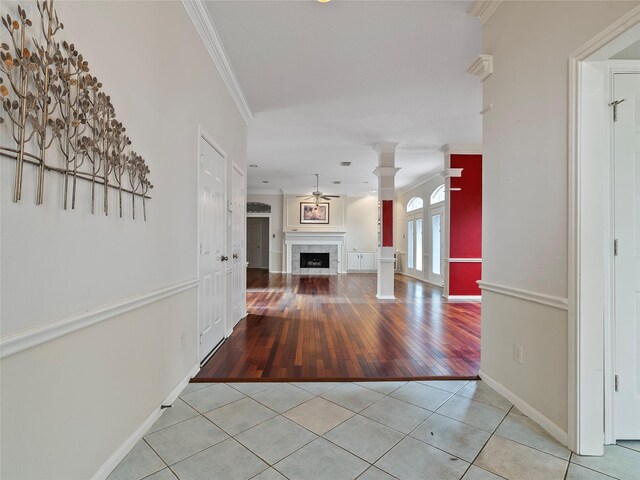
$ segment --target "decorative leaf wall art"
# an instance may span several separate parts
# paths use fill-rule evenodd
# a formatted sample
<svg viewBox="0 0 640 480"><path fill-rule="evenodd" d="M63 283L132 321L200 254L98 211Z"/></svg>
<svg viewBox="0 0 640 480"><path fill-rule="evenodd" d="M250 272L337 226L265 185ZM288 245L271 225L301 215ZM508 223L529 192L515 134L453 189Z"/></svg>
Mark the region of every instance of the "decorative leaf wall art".
<svg viewBox="0 0 640 480"><path fill-rule="evenodd" d="M37 166L36 205L43 204L46 172L60 173L63 180L63 209L76 209L77 180L90 182L91 213L95 213L97 205L108 216L110 188L117 191L119 216L123 217L123 195L131 195L132 219L135 219L136 197L140 198L143 218L147 218L146 201L153 186L148 178L150 171L142 156L131 149L131 142L122 123L118 121L109 95L104 92L101 82L89 73L88 63L73 43L58 39L59 33L64 27L53 7L53 0L36 1L40 19L40 32L33 24L22 7L17 6L17 19L8 14L2 16L3 41L0 45L0 97L2 101L0 128L6 129L7 137L15 142L14 146L0 145L0 156L15 160L14 202L21 201L24 164Z"/></svg>

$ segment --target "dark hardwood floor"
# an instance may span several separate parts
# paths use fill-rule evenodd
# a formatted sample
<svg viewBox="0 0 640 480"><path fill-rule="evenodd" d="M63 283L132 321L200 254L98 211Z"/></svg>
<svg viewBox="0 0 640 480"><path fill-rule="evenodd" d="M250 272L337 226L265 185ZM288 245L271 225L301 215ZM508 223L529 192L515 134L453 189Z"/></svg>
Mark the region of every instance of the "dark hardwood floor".
<svg viewBox="0 0 640 480"><path fill-rule="evenodd" d="M476 378L480 360L480 303L449 303L441 297L440 289L405 276L396 275L395 284L396 300L381 301L376 298L376 274L356 274L325 276L290 276L249 269L247 298L249 314L235 328L233 333L192 381L281 381L304 380L374 380L444 378Z"/></svg>

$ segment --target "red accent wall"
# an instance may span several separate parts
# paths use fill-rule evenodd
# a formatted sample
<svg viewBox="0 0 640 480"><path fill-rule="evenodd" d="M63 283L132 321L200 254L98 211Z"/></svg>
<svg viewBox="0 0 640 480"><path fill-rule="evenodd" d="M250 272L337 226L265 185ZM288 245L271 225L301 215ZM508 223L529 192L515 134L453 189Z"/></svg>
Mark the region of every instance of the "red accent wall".
<svg viewBox="0 0 640 480"><path fill-rule="evenodd" d="M382 200L382 247L393 247L393 200Z"/></svg>
<svg viewBox="0 0 640 480"><path fill-rule="evenodd" d="M450 178L451 188L461 188L461 191L450 191L450 239L449 254L450 258L482 258L482 155L464 155L452 154L450 158L450 168L463 168L461 177ZM476 282L481 279L481 263L454 263L449 263L449 295L480 295L480 290Z"/></svg>

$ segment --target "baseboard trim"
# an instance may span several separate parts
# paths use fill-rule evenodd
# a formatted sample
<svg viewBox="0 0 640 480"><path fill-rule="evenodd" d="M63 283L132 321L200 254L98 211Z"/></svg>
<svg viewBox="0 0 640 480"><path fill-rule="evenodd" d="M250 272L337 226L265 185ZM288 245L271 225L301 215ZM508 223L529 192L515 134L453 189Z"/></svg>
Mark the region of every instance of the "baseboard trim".
<svg viewBox="0 0 640 480"><path fill-rule="evenodd" d="M524 400L512 392L506 387L480 369L478 376L490 387L507 399L521 411L540 426L552 436L561 443L566 446L568 443L568 434L547 417L529 404Z"/></svg>
<svg viewBox="0 0 640 480"><path fill-rule="evenodd" d="M553 296L532 291L493 283L482 280L477 282L477 283L481 289L487 291L520 299L563 310L568 310L568 299L566 298Z"/></svg>
<svg viewBox="0 0 640 480"><path fill-rule="evenodd" d="M450 301L466 301L481 302L482 297L480 296L482 295L449 295L447 299Z"/></svg>
<svg viewBox="0 0 640 480"><path fill-rule="evenodd" d="M39 325L20 331L0 336L0 359L71 333L103 321L187 290L196 287L199 282L198 278L175 285L92 309L61 320L54 321Z"/></svg>
<svg viewBox="0 0 640 480"><path fill-rule="evenodd" d="M144 435L162 414L162 410L159 406L173 404L179 395L189 382L191 378L199 372L200 367L197 363L184 379L179 382L178 384L165 399L124 442L102 465L91 478L93 480L105 480Z"/></svg>
<svg viewBox="0 0 640 480"><path fill-rule="evenodd" d="M381 300L395 300L395 296L393 295L378 295L377 293L376 298L377 298Z"/></svg>

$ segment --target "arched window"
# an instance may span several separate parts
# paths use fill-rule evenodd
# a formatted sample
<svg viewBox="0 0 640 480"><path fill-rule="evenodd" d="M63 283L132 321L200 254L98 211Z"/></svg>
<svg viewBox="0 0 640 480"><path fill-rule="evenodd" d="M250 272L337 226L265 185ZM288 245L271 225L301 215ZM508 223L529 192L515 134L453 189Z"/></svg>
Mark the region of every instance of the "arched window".
<svg viewBox="0 0 640 480"><path fill-rule="evenodd" d="M445 200L445 192L444 185L441 185L435 189L430 198L430 203L431 205L442 202Z"/></svg>
<svg viewBox="0 0 640 480"><path fill-rule="evenodd" d="M414 197L408 202L406 211L409 212L423 208L423 199L419 197Z"/></svg>

